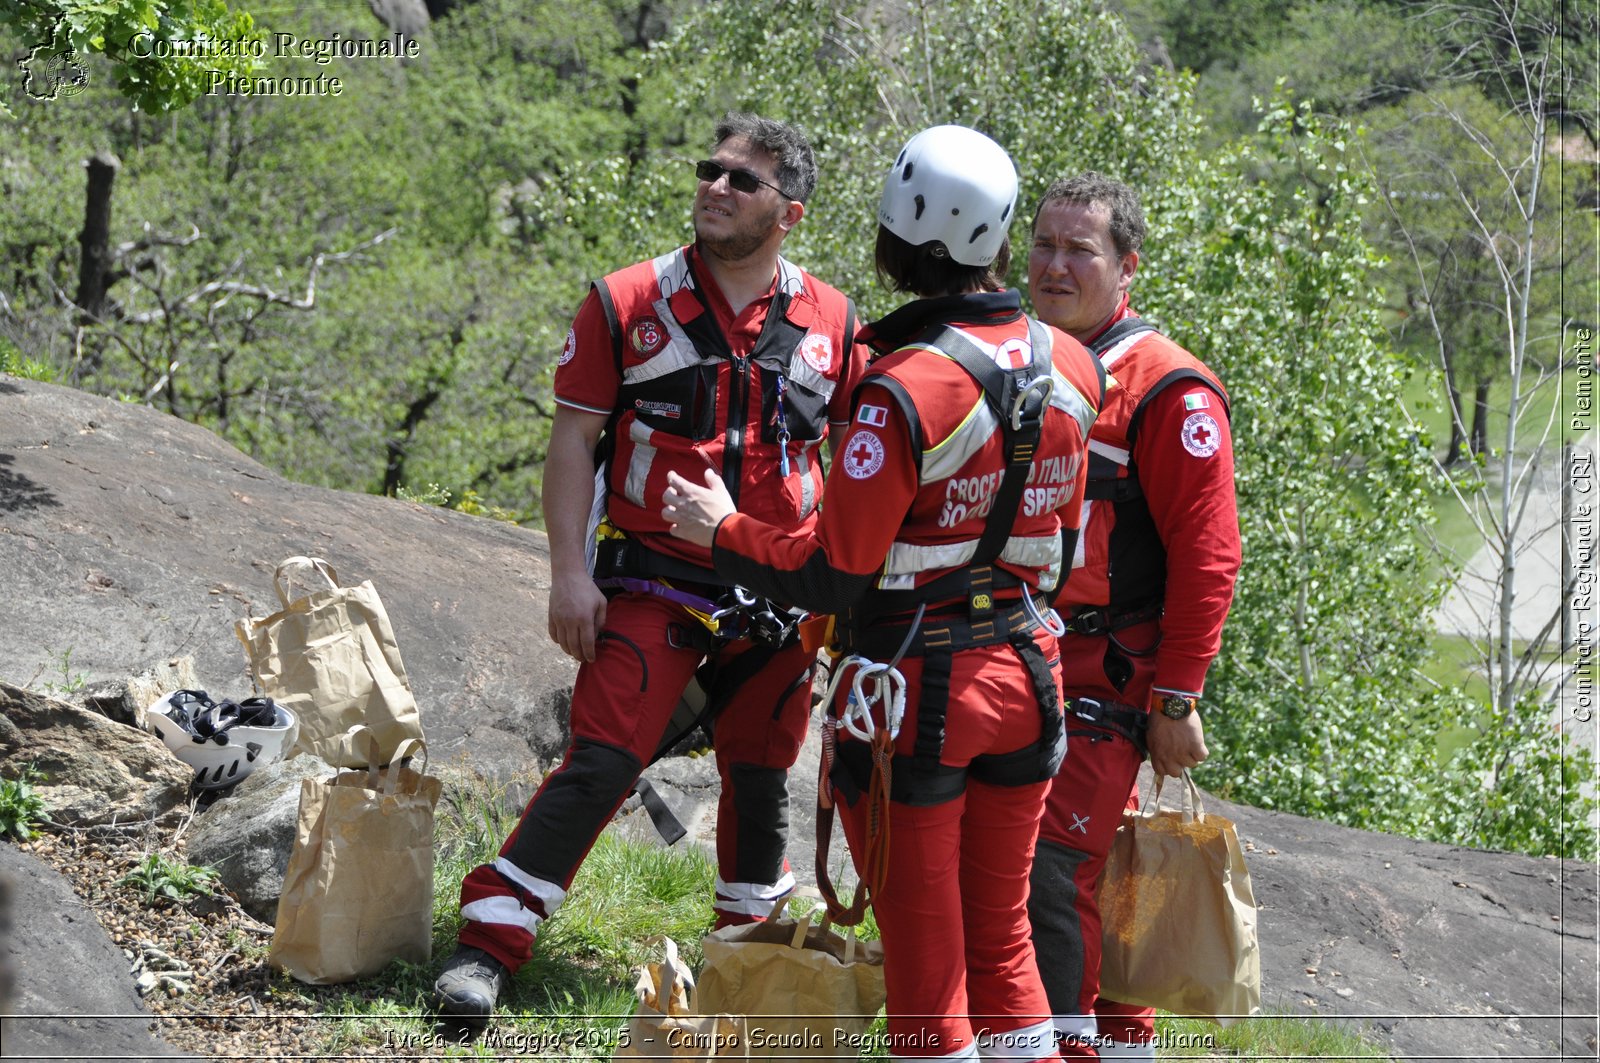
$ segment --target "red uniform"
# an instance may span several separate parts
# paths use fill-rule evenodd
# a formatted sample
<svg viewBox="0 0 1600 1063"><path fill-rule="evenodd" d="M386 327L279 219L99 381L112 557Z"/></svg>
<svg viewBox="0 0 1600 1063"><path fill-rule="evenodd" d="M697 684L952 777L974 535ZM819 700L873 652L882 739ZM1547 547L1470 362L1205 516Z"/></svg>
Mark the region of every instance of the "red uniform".
<svg viewBox="0 0 1600 1063"><path fill-rule="evenodd" d="M729 589L711 572L708 551L669 537L657 511L669 470L699 481L707 467L719 470L742 503L783 529L810 529L823 483L817 450L830 422L847 423L849 394L864 368L866 351L853 343L854 307L842 294L780 258L772 289L735 315L692 246L625 269L598 281L578 313L556 369L554 396L564 406L610 416L607 515L627 539L602 556L597 574L639 577L609 601L594 660L579 667L571 704L571 744L562 765L545 780L494 863L475 868L462 884L462 943L486 950L513 971L530 957L537 926L560 905L581 862L663 740L676 705L698 670L715 714L713 736L722 787L718 813L717 911L722 924L758 918L795 885L783 857L787 827L786 773L799 752L809 714L813 657L794 640L772 647L744 638L714 639L680 604L635 588L668 572L675 591L713 599Z"/></svg>
<svg viewBox="0 0 1600 1063"><path fill-rule="evenodd" d="M1101 924L1094 892L1123 809L1136 801L1134 788L1142 751L1115 724L1149 711L1153 691L1199 696L1210 661L1217 652L1241 557L1226 392L1207 367L1159 333L1143 330L1099 351L1109 381L1105 406L1091 433L1089 476L1078 555L1057 607L1072 629L1059 641L1067 697L1095 699L1108 707L1111 718L1096 722L1068 712L1069 754L1051 789L1041 830L1029 908L1043 976L1068 1058L1095 1058L1097 1034L1100 1058L1154 1058L1152 1012L1098 998ZM1124 303L1101 337L1125 320L1138 321Z"/></svg>
<svg viewBox="0 0 1600 1063"><path fill-rule="evenodd" d="M837 617L847 650L886 664L905 642L906 718L895 745L886 882L873 901L886 952L889 1050L893 1058L1056 1058L1048 1005L1037 971L1026 918L1028 872L1049 777L1059 762L1062 735L1052 640L1028 618L1020 595L1056 590L1076 531L1085 474L1085 442L1103 392L1099 368L1076 340L1022 316L1015 292L918 300L862 333L885 355L873 363L856 395L854 418L829 476L821 520L814 532L776 529L741 511L718 526L713 554L718 572L747 586ZM1006 486L1007 436L978 379L956 359L958 350L993 377L1000 370L1052 382L1035 449ZM842 732L832 778L848 839L859 863L866 841L865 744ZM906 638L917 602L926 608L914 638ZM972 564L983 547L996 552L992 567Z"/></svg>

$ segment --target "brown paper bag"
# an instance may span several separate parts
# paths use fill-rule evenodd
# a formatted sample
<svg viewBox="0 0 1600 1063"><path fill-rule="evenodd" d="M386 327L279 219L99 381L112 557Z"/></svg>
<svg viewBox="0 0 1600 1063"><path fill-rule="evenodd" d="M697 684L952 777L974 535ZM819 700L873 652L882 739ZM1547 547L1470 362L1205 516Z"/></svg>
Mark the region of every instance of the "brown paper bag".
<svg viewBox="0 0 1600 1063"><path fill-rule="evenodd" d="M812 927L809 914L798 921L782 918L716 930L703 940L705 960L697 999L702 1010L737 1014L745 1019L749 1058L858 1058L864 1033L885 1003L882 942L858 942L852 929L847 937L833 931L827 921Z"/></svg>
<svg viewBox="0 0 1600 1063"><path fill-rule="evenodd" d="M1159 809L1160 782L1144 811L1125 811L1096 893L1102 917L1101 994L1110 999L1213 1020L1225 1026L1260 1010L1261 978L1255 902L1241 847L1232 821L1204 813L1198 789L1185 771L1189 808L1180 811Z"/></svg>
<svg viewBox="0 0 1600 1063"><path fill-rule="evenodd" d="M664 962L645 965L636 986L637 1009L619 1040L613 1058L706 1060L704 1059L748 1059L745 1050L745 1024L741 1017L725 1014L701 1014L693 995L694 977L679 958L676 943L668 937L651 939L664 943Z"/></svg>
<svg viewBox="0 0 1600 1063"><path fill-rule="evenodd" d="M298 740L285 758L307 751L340 767L363 766L365 756L339 753L341 736L352 726L365 724L377 735L382 763L390 761L401 740L424 737L419 714L387 613L370 580L353 587L340 587L336 571L323 559L296 556L286 559L275 571L274 586L283 609L263 618L248 618L236 624L236 633L245 647L258 691L292 712L301 726ZM328 586L291 600L290 589L293 575L310 573Z"/></svg>
<svg viewBox="0 0 1600 1063"><path fill-rule="evenodd" d="M333 984L376 974L396 958L422 963L430 959L432 938L434 809L442 791L439 779L426 775L426 746L415 738L402 742L390 767L379 769L372 731L358 726L349 735L349 744L365 746L371 768L302 780L296 835L279 900L268 964L310 984ZM416 750L424 757L421 772L401 765L398 759Z"/></svg>

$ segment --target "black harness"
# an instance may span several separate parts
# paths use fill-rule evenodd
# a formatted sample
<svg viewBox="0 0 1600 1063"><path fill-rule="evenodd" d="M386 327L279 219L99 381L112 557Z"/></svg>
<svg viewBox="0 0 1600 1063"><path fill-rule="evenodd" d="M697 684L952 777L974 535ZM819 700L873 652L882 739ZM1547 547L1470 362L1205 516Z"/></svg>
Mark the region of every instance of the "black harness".
<svg viewBox="0 0 1600 1063"><path fill-rule="evenodd" d="M919 340L941 349L977 381L1001 425L1004 472L973 557L966 567L912 591L873 591L868 601L841 614L836 628L843 650L878 660L923 657L914 752L893 756L890 800L921 806L940 804L962 794L969 776L995 785L1021 786L1053 778L1065 756L1066 734L1054 677L1032 634L1040 626L1024 605L998 610L994 591L1021 586L1021 580L991 565L1003 549L1018 512L1027 475L1038 446L1051 392L1050 338L1044 325L1029 319L1032 362L1016 370L1005 370L957 329L943 325L925 332ZM1009 644L1029 674L1041 715L1041 737L1033 744L1008 754L979 756L963 768L941 764L954 652L1001 643ZM852 742L838 746L831 778L851 805L865 792L872 765L867 744ZM933 601L947 600L960 595L966 599L965 615L907 622L887 618ZM890 377L876 375L872 379L892 393L911 427L914 453L920 458L923 449L920 419L907 391Z"/></svg>

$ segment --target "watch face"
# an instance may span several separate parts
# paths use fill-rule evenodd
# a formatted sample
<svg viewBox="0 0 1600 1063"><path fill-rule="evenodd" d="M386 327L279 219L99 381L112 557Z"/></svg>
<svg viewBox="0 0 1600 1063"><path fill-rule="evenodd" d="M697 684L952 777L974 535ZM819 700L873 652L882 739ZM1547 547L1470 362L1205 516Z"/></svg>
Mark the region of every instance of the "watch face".
<svg viewBox="0 0 1600 1063"><path fill-rule="evenodd" d="M1162 713L1170 719L1182 719L1188 716L1193 710L1194 704L1192 699L1176 695L1168 695L1163 698L1161 706Z"/></svg>

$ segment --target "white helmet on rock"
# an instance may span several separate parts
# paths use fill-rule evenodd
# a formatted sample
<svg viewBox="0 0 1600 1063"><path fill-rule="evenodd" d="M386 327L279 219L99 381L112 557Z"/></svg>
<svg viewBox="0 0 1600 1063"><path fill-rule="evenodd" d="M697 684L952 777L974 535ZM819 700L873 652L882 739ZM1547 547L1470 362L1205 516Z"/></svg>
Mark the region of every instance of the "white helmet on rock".
<svg viewBox="0 0 1600 1063"><path fill-rule="evenodd" d="M1018 193L1017 171L1005 150L984 134L961 125L940 125L920 131L905 145L885 178L878 214L880 224L914 247L937 239L955 262L973 267L989 266L1006 240Z"/></svg>

